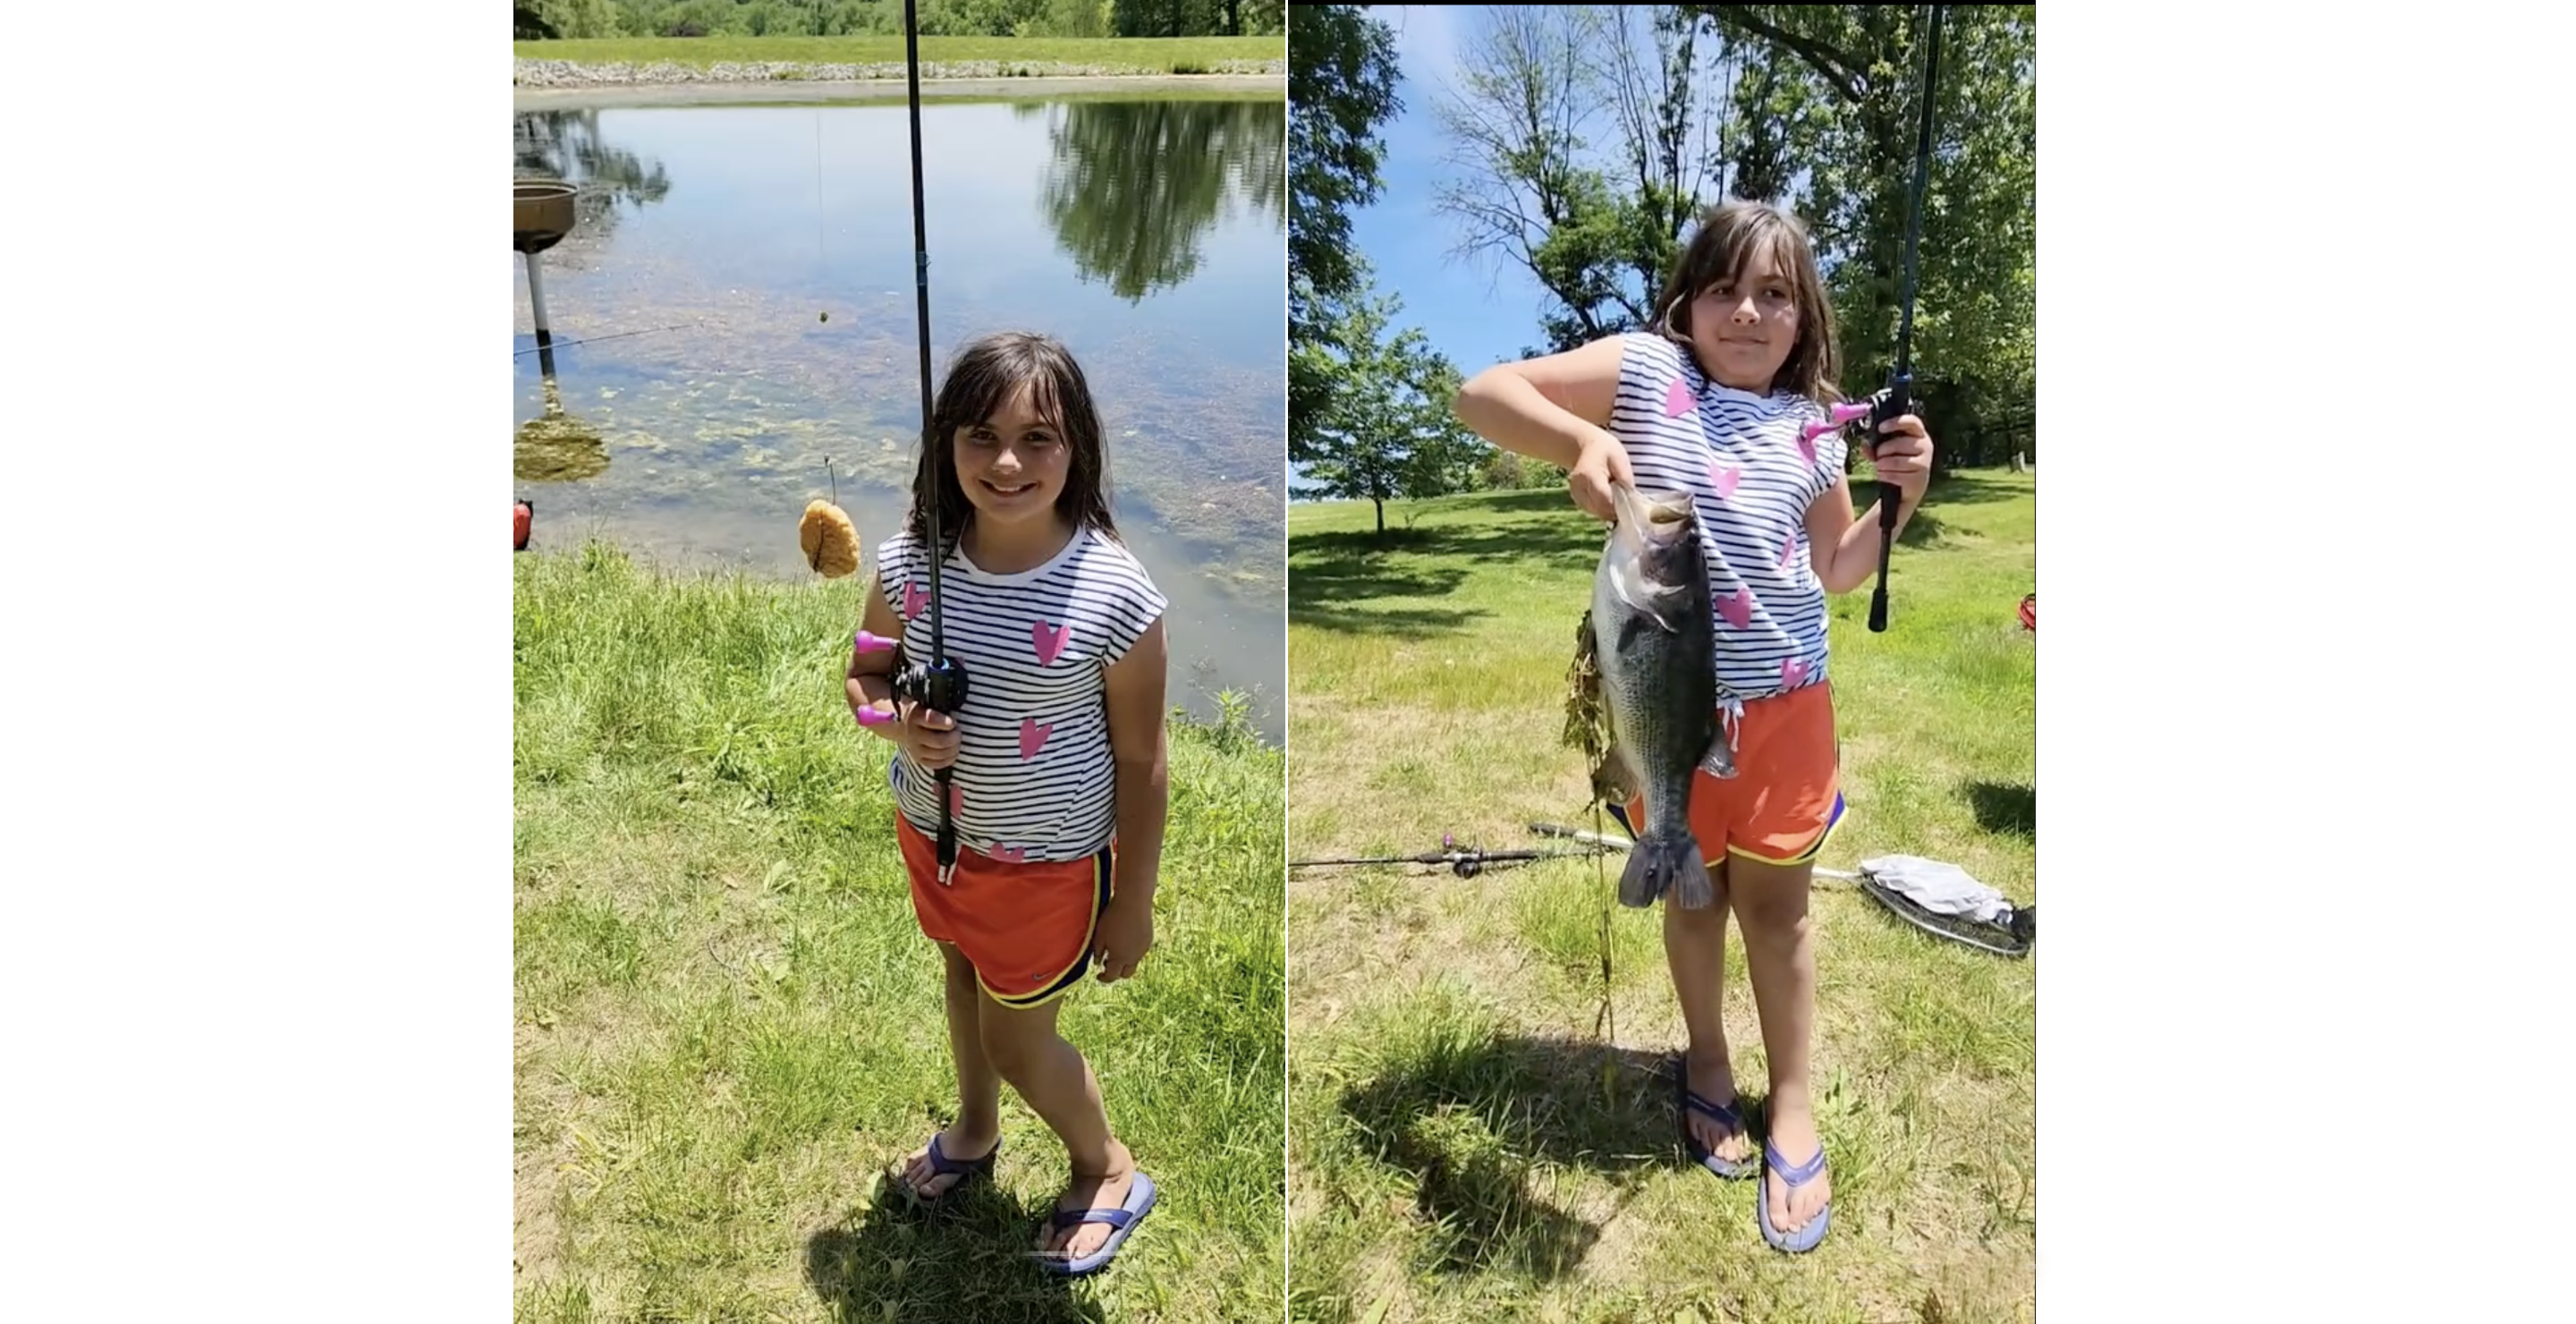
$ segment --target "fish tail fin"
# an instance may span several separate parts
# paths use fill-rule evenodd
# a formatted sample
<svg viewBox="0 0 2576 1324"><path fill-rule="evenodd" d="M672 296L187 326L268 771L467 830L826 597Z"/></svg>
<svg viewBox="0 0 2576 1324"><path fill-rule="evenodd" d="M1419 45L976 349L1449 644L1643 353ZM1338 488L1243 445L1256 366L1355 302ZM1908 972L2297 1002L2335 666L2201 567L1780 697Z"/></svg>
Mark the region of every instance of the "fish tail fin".
<svg viewBox="0 0 2576 1324"><path fill-rule="evenodd" d="M1621 877L1619 892L1620 904L1633 908L1644 908L1669 891L1676 891L1686 908L1704 908L1713 901L1713 893L1694 837L1686 831L1650 832L1633 844ZM1694 885L1699 901L1691 901Z"/></svg>

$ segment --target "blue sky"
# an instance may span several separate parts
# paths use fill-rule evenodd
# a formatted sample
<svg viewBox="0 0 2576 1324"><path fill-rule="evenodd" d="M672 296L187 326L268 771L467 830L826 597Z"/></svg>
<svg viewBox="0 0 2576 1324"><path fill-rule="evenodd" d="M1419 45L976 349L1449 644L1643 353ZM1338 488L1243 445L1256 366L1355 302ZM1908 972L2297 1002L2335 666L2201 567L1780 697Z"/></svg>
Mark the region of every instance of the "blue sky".
<svg viewBox="0 0 2576 1324"><path fill-rule="evenodd" d="M1454 75L1462 24L1476 21L1475 10L1420 7L1370 9L1394 31L1401 74L1397 92L1404 108L1379 125L1381 191L1375 204L1352 214L1354 245L1371 263L1376 292L1401 299L1394 327L1416 327L1467 376L1543 341L1538 319L1543 297L1538 284L1515 264L1470 262L1450 255L1460 237L1455 222L1434 209L1446 149L1433 108Z"/></svg>
<svg viewBox="0 0 2576 1324"><path fill-rule="evenodd" d="M1447 149L1433 110L1454 75L1463 25L1477 21L1477 11L1464 8L1408 7L1370 10L1394 30L1402 77L1398 90L1405 109L1382 124L1381 194L1376 204L1353 215L1354 243L1373 265L1378 292L1401 297L1397 326L1415 325L1468 376L1544 340L1537 321L1544 295L1525 271L1507 260L1471 262L1451 255L1460 235L1455 221L1435 211L1434 200Z"/></svg>

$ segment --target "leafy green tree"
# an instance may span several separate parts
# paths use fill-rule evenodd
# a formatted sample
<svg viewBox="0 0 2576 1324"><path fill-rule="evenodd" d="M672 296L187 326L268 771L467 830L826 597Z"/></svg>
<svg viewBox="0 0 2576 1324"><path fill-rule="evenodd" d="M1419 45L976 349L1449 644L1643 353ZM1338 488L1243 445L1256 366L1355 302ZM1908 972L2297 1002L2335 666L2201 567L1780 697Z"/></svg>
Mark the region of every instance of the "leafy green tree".
<svg viewBox="0 0 2576 1324"><path fill-rule="evenodd" d="M1392 29L1355 5L1296 6L1289 16L1289 148L1290 422L1292 455L1305 450L1329 400L1333 305L1358 292L1360 268L1350 244L1350 214L1374 202L1381 188L1379 125L1403 108L1396 92L1398 70Z"/></svg>
<svg viewBox="0 0 2576 1324"><path fill-rule="evenodd" d="M1364 293L1332 308L1326 334L1290 350L1325 385L1323 407L1306 420L1303 440L1292 442L1291 458L1303 467L1314 493L1374 503L1378 534L1385 533L1384 503L1389 499L1433 496L1474 487L1489 449L1458 423L1451 407L1462 376L1416 327L1388 334L1401 300L1367 291L1365 266L1358 274Z"/></svg>

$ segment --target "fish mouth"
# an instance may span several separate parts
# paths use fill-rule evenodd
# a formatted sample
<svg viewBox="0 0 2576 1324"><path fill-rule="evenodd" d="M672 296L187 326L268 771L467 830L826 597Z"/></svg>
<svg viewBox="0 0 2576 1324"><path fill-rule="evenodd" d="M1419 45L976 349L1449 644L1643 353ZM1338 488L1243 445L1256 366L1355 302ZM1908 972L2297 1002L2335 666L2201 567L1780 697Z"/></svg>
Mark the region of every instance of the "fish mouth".
<svg viewBox="0 0 2576 1324"><path fill-rule="evenodd" d="M1623 484L1614 487L1613 496L1618 525L1622 531L1644 542L1664 544L1677 540L1688 531L1695 513L1689 497L1684 493L1636 488Z"/></svg>

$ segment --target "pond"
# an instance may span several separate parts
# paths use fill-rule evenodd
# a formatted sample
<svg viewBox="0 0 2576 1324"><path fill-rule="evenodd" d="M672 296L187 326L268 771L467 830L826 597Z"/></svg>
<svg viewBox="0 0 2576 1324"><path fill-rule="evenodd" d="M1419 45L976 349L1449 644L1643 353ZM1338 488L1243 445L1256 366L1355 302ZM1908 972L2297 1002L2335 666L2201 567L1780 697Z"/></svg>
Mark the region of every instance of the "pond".
<svg viewBox="0 0 2576 1324"><path fill-rule="evenodd" d="M531 549L561 548L598 535L658 563L812 579L797 547L797 520L810 498L838 496L869 554L852 596L905 508L921 412L907 107L899 86L890 100L789 104L641 104L517 110L513 121L514 174L567 180L582 188L575 232L539 258L552 347L539 353L524 265L513 252L515 399L512 487L535 508ZM1249 696L1251 722L1275 743L1284 730L1285 108L1281 96L1072 94L1014 100L937 100L926 92L921 110L934 374L963 340L995 329L1030 328L1060 336L1085 366L1107 430L1113 511L1121 533L1170 598L1171 701L1213 718L1221 690Z"/></svg>

